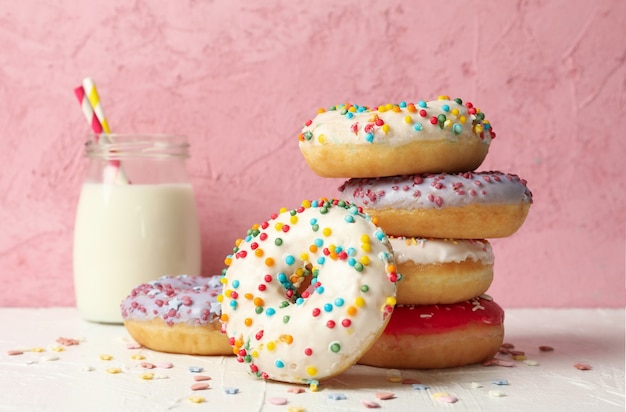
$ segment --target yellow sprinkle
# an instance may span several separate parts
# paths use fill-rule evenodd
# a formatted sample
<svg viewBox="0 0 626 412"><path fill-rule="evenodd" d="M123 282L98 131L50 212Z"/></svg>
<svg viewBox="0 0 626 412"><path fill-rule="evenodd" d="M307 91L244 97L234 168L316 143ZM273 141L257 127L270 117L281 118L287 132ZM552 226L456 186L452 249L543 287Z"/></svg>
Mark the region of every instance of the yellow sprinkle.
<svg viewBox="0 0 626 412"><path fill-rule="evenodd" d="M407 115L406 117L405 115L404 122L408 124L412 124L413 122L412 117L409 115Z"/></svg>
<svg viewBox="0 0 626 412"><path fill-rule="evenodd" d="M298 220L298 216L295 215L290 217L290 223L292 224L296 224Z"/></svg>
<svg viewBox="0 0 626 412"><path fill-rule="evenodd" d="M288 412L305 412L305 410L303 407L294 405L293 406L289 406L287 409Z"/></svg>
<svg viewBox="0 0 626 412"><path fill-rule="evenodd" d="M318 384L314 383L312 383L311 382L310 387L311 392L318 392L319 390Z"/></svg>
<svg viewBox="0 0 626 412"><path fill-rule="evenodd" d="M452 127L453 123L452 120L448 119L446 119L443 124L444 128L448 129Z"/></svg>
<svg viewBox="0 0 626 412"><path fill-rule="evenodd" d="M390 296L386 298L386 304L391 306L395 306L396 304L396 298L392 296Z"/></svg>
<svg viewBox="0 0 626 412"><path fill-rule="evenodd" d="M269 257L265 259L265 265L269 267L274 266L275 262L273 258Z"/></svg>
<svg viewBox="0 0 626 412"><path fill-rule="evenodd" d="M131 356L131 359L136 360L144 360L145 358L146 357L140 354L135 354Z"/></svg>
<svg viewBox="0 0 626 412"><path fill-rule="evenodd" d="M251 354L252 357L257 358L258 356L258 351L254 350L253 350Z"/></svg>
<svg viewBox="0 0 626 412"><path fill-rule="evenodd" d="M118 374L122 372L121 368L107 368L105 371L110 374Z"/></svg>
<svg viewBox="0 0 626 412"><path fill-rule="evenodd" d="M308 261L309 259L309 255L307 253L303 253L300 255L300 259L303 261Z"/></svg>
<svg viewBox="0 0 626 412"><path fill-rule="evenodd" d="M275 343L271 341L267 343L267 346L266 344L268 350L271 351L275 350Z"/></svg>
<svg viewBox="0 0 626 412"><path fill-rule="evenodd" d="M452 110L451 108L451 114L455 116L458 116L459 114L459 110L457 108L453 108Z"/></svg>
<svg viewBox="0 0 626 412"><path fill-rule="evenodd" d="M371 245L369 243L365 243L361 245L361 248L366 252L370 252L371 250Z"/></svg>
<svg viewBox="0 0 626 412"><path fill-rule="evenodd" d="M311 202L309 200L305 200L302 202L302 206L305 208L310 208L311 206Z"/></svg>
<svg viewBox="0 0 626 412"><path fill-rule="evenodd" d="M361 297L357 297L355 300L355 305L358 307L364 307L365 305L365 300Z"/></svg>
<svg viewBox="0 0 626 412"><path fill-rule="evenodd" d="M223 278L220 278L220 284L221 282L224 286L225 285L229 282L228 281L225 277L221 277Z"/></svg>
<svg viewBox="0 0 626 412"><path fill-rule="evenodd" d="M241 339L236 339L234 343L234 347L238 349L242 347L244 342L243 343L243 339L239 338Z"/></svg>
<svg viewBox="0 0 626 412"><path fill-rule="evenodd" d="M275 225L276 232L277 231L282 231L283 225L283 223L279 222L278 221Z"/></svg>
<svg viewBox="0 0 626 412"><path fill-rule="evenodd" d="M260 257L261 257L265 254L264 253L263 249L259 248L256 248L254 252L255 256Z"/></svg>
<svg viewBox="0 0 626 412"><path fill-rule="evenodd" d="M154 373L146 372L148 373L142 373L138 375L139 378L143 380L152 380L154 377Z"/></svg>
<svg viewBox="0 0 626 412"><path fill-rule="evenodd" d="M360 239L362 243L370 243L370 238L367 234L363 234Z"/></svg>
<svg viewBox="0 0 626 412"><path fill-rule="evenodd" d="M387 107L383 105L381 105L380 107L379 105L378 111L381 113L383 113L387 111Z"/></svg>
<svg viewBox="0 0 626 412"><path fill-rule="evenodd" d="M232 290L228 289L227 289L223 291L223 295L228 298L230 298L232 293Z"/></svg>
<svg viewBox="0 0 626 412"><path fill-rule="evenodd" d="M528 358L524 355L515 355L511 358L513 358L513 360L519 361L523 361L527 359Z"/></svg>
<svg viewBox="0 0 626 412"><path fill-rule="evenodd" d="M432 398L436 398L445 397L451 396L447 393L443 392L437 392L432 395Z"/></svg>
<svg viewBox="0 0 626 412"><path fill-rule="evenodd" d="M280 207L279 214L281 214L287 212L287 208L286 207L282 207L281 209Z"/></svg>
<svg viewBox="0 0 626 412"><path fill-rule="evenodd" d="M230 266L232 262L232 258L228 257L224 259L224 263L226 266Z"/></svg>
<svg viewBox="0 0 626 412"><path fill-rule="evenodd" d="M326 139L325 135L319 135L318 138L318 142L322 144L325 144L326 143Z"/></svg>
<svg viewBox="0 0 626 412"><path fill-rule="evenodd" d="M310 376L314 376L318 373L316 368L312 366L311 366L306 369L306 373Z"/></svg>
<svg viewBox="0 0 626 412"><path fill-rule="evenodd" d="M102 354L98 357L102 360L108 361L113 359L113 356L109 354Z"/></svg>
<svg viewBox="0 0 626 412"><path fill-rule="evenodd" d="M361 257L360 262L365 266L369 265L370 264L370 260L368 256L365 255Z"/></svg>
<svg viewBox="0 0 626 412"><path fill-rule="evenodd" d="M50 348L51 351L56 352L61 352L65 351L65 348L61 346L54 346Z"/></svg>
<svg viewBox="0 0 626 412"><path fill-rule="evenodd" d="M461 124L465 124L466 122L466 117L464 115L460 115L458 119Z"/></svg>
<svg viewBox="0 0 626 412"><path fill-rule="evenodd" d="M389 376L388 378L387 376L387 381L394 383L397 383L402 381L402 377L398 376Z"/></svg>
<svg viewBox="0 0 626 412"><path fill-rule="evenodd" d="M438 100L450 100L449 96L445 95L440 95L439 97L438 95Z"/></svg>
<svg viewBox="0 0 626 412"><path fill-rule="evenodd" d="M244 320L244 324L248 327L250 327L251 326L253 322L251 318L247 318Z"/></svg>
<svg viewBox="0 0 626 412"><path fill-rule="evenodd" d="M387 134L389 132L390 128L391 127L387 124L384 124L381 129L382 129L383 133Z"/></svg>
<svg viewBox="0 0 626 412"><path fill-rule="evenodd" d="M474 133L479 134L483 132L483 128L482 126L477 124L478 125L475 125L473 129Z"/></svg>
<svg viewBox="0 0 626 412"><path fill-rule="evenodd" d="M245 293L244 296L245 299L249 300L253 300L254 296L252 293Z"/></svg>
<svg viewBox="0 0 626 412"><path fill-rule="evenodd" d="M200 404L198 403L203 403L206 401L204 397L198 396L193 396L188 398L190 402Z"/></svg>
<svg viewBox="0 0 626 412"><path fill-rule="evenodd" d="M45 349L41 347L34 347L30 350L33 352L45 352Z"/></svg>
<svg viewBox="0 0 626 412"><path fill-rule="evenodd" d="M324 235L325 236L330 236L332 234L332 230L331 229L327 227L328 228L324 228L322 232Z"/></svg>
<svg viewBox="0 0 626 412"><path fill-rule="evenodd" d="M323 108L319 108L317 111L318 114L326 112L325 111L325 109Z"/></svg>
<svg viewBox="0 0 626 412"><path fill-rule="evenodd" d="M240 245L243 241L243 239L239 238L237 240L236 238L235 244L236 246L240 246Z"/></svg>
<svg viewBox="0 0 626 412"><path fill-rule="evenodd" d="M218 302L220 303L223 302L223 300L224 296L220 294L221 295L216 296L217 303Z"/></svg>
<svg viewBox="0 0 626 412"><path fill-rule="evenodd" d="M349 106L351 107L347 110L353 113L356 112L356 107L354 106Z"/></svg>

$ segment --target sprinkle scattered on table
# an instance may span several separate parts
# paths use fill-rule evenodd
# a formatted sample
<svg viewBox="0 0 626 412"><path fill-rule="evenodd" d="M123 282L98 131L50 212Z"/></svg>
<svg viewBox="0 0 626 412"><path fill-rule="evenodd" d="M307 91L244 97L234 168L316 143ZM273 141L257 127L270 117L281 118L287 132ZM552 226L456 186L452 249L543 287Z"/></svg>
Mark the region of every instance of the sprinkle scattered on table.
<svg viewBox="0 0 626 412"><path fill-rule="evenodd" d="M223 389L226 394L237 394L239 391L239 389L234 387L227 387Z"/></svg>
<svg viewBox="0 0 626 412"><path fill-rule="evenodd" d="M550 346L545 345L541 345L540 347L539 345L539 350L543 352L549 352L554 351L554 348Z"/></svg>
<svg viewBox="0 0 626 412"><path fill-rule="evenodd" d="M102 354L98 356L100 359L105 361L109 361L113 359L113 356L109 354Z"/></svg>
<svg viewBox="0 0 626 412"><path fill-rule="evenodd" d="M203 372L204 369L202 367L198 366L189 366L188 368L189 372L194 373L198 373Z"/></svg>
<svg viewBox="0 0 626 412"><path fill-rule="evenodd" d="M208 383L204 382L199 382L201 383L195 383L191 385L191 390L193 391L204 390L209 389L210 385Z"/></svg>
<svg viewBox="0 0 626 412"><path fill-rule="evenodd" d="M329 393L327 396L328 399L333 400L346 400L347 398L344 394L338 393Z"/></svg>
<svg viewBox="0 0 626 412"><path fill-rule="evenodd" d="M12 356L21 355L24 353L22 350L8 350L7 353L8 356Z"/></svg>
<svg viewBox="0 0 626 412"><path fill-rule="evenodd" d="M203 403L206 401L204 397L198 396L191 396L193 397L189 397L188 399L190 402L200 404L198 403Z"/></svg>
<svg viewBox="0 0 626 412"><path fill-rule="evenodd" d="M492 384L499 385L497 386L509 385L509 384L508 380L504 379L498 379L500 380L496 380L492 381Z"/></svg>
<svg viewBox="0 0 626 412"><path fill-rule="evenodd" d="M367 408L380 408L380 404L377 403L372 401L366 400L362 400L362 404Z"/></svg>
<svg viewBox="0 0 626 412"><path fill-rule="evenodd" d="M489 396L492 397L503 397L507 395L503 392L504 391L499 390L490 390L488 393Z"/></svg>
<svg viewBox="0 0 626 412"><path fill-rule="evenodd" d="M291 387L287 389L287 392L291 393L298 394L305 392L305 391L303 388L299 387Z"/></svg>
<svg viewBox="0 0 626 412"><path fill-rule="evenodd" d="M64 346L68 346L79 345L80 343L80 341L76 339L70 338L60 337L55 341L59 344Z"/></svg>
<svg viewBox="0 0 626 412"><path fill-rule="evenodd" d="M376 398L382 400L386 400L393 399L395 396L395 394L391 392L376 392L375 395Z"/></svg>
<svg viewBox="0 0 626 412"><path fill-rule="evenodd" d="M444 392L439 392L432 395L432 398L438 400L439 402L446 403L456 403L459 399L454 396Z"/></svg>
<svg viewBox="0 0 626 412"><path fill-rule="evenodd" d="M430 388L427 385L419 383L416 383L411 385L414 390L426 390Z"/></svg>
<svg viewBox="0 0 626 412"><path fill-rule="evenodd" d="M579 370L591 370L592 368L591 366L587 364L577 363L573 365L575 366L574 367Z"/></svg>
<svg viewBox="0 0 626 412"><path fill-rule="evenodd" d="M200 382L201 381L206 381L211 380L211 378L210 376L202 375L198 375L194 376L194 381Z"/></svg>
<svg viewBox="0 0 626 412"><path fill-rule="evenodd" d="M283 397L272 397L268 399L268 403L275 405L286 405L288 402L289 401L285 398Z"/></svg>

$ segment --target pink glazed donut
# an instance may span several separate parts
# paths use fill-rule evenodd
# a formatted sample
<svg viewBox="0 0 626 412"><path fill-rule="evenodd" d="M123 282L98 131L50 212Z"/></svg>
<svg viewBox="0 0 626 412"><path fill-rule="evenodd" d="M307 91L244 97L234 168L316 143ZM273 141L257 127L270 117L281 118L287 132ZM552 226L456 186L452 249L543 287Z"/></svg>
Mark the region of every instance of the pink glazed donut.
<svg viewBox="0 0 626 412"><path fill-rule="evenodd" d="M219 318L221 311L217 296L223 291L219 276L207 277L181 275L176 277L165 276L151 282L137 286L121 304L121 308L124 324L132 338L145 347L164 352L200 355L228 355L233 354L227 339L222 333Z"/></svg>
<svg viewBox="0 0 626 412"><path fill-rule="evenodd" d="M507 237L516 232L524 222L532 202L532 194L528 188L525 181L516 175L499 172L465 172L398 176L379 178L357 178L346 181L339 189L342 193L342 198L362 208L364 212L377 219L377 223L388 235L414 237L462 239L479 239Z"/></svg>

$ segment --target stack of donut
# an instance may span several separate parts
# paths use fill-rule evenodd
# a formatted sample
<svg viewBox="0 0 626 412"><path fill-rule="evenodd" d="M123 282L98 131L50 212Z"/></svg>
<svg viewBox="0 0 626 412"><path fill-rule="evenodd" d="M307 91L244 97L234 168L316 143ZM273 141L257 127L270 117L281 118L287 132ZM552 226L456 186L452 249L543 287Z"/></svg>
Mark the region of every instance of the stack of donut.
<svg viewBox="0 0 626 412"><path fill-rule="evenodd" d="M513 174L498 172L475 172L485 158L495 133L482 111L470 103L440 95L437 100L394 104L372 107L346 104L319 111L316 117L306 123L299 137L301 151L309 167L321 177L349 178L340 188L342 199L356 206L370 217L389 236L398 271L403 278L397 283L397 304L383 333L359 360L361 364L393 368L447 368L481 362L491 358L502 345L504 312L486 293L493 279L494 254L488 239L511 236L522 226L532 202L532 196L524 180Z"/></svg>

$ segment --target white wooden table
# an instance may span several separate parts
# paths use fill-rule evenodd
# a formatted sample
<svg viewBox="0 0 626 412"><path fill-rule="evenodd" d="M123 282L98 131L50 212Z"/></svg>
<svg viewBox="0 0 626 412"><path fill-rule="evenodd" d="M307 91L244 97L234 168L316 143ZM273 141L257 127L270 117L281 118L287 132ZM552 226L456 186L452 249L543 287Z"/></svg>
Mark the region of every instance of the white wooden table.
<svg viewBox="0 0 626 412"><path fill-rule="evenodd" d="M132 342L123 326L94 324L82 321L75 308L0 308L0 411L165 411L171 409L185 411L347 411L368 409L363 401L376 402L382 410L405 411L420 410L479 411L624 411L625 323L624 309L505 309L506 341L515 345L515 349L525 352L526 360L511 360L510 354L498 356L515 364L511 367L478 365L444 370L387 370L356 365L337 377L321 384L317 392L307 387L252 379L234 358L177 355L154 352L143 348L128 348ZM192 391L196 375L209 376L210 389ZM56 340L61 337L79 340L79 345L62 346ZM377 392L393 392L394 399L381 400L376 397ZM574 364L591 365L591 370L578 370ZM156 365L152 370L142 367L142 362ZM539 346L551 346L554 351L540 351ZM304 388L302 393L289 392L294 387ZM443 402L453 397L458 400L454 403ZM411 385L418 380L423 386ZM288 403L276 405L280 400Z"/></svg>

